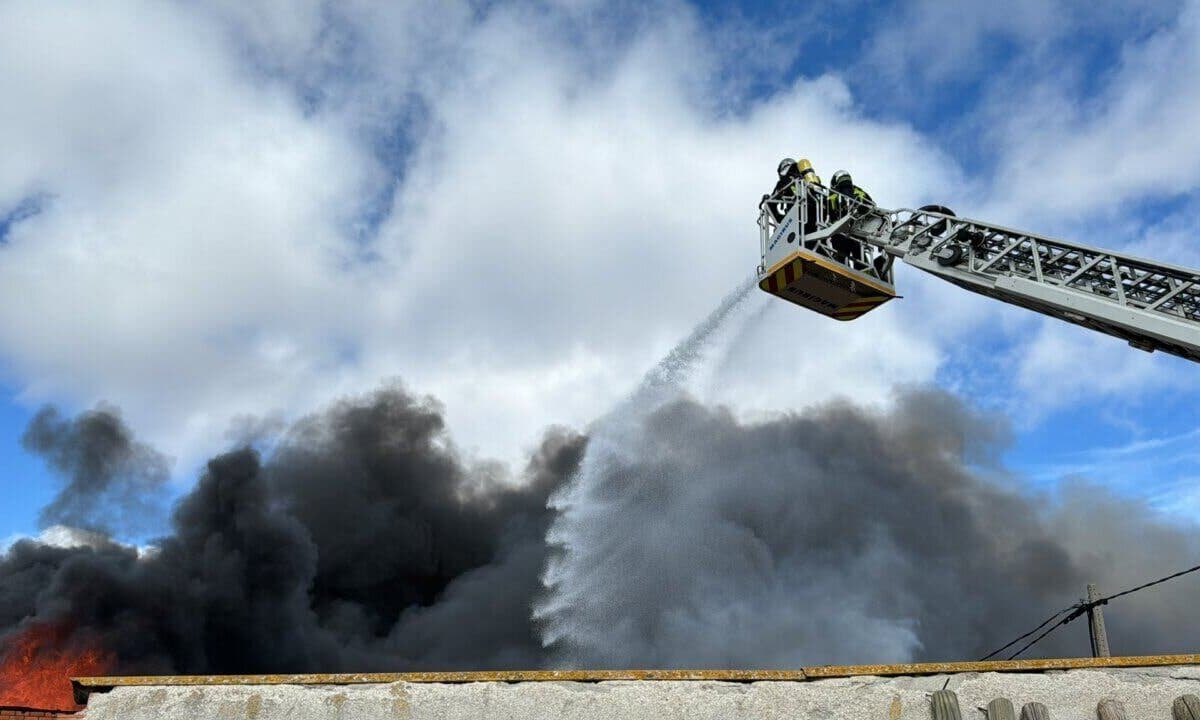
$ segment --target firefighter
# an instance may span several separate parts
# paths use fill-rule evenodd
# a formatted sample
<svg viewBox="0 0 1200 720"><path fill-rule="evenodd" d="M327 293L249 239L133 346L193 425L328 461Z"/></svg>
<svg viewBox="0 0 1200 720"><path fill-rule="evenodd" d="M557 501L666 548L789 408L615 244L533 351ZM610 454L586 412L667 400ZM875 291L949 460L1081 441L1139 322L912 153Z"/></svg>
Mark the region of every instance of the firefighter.
<svg viewBox="0 0 1200 720"><path fill-rule="evenodd" d="M778 181L770 196L764 196L764 203L769 197L781 201L769 203L768 207L776 222L781 222L796 200L795 192L795 181L800 180L820 186L822 181L816 174L810 161L806 159L802 159L798 162L791 158L784 158L777 167ZM813 199L809 197L810 205L808 216L810 226L815 222L815 205Z"/></svg>
<svg viewBox="0 0 1200 720"><path fill-rule="evenodd" d="M777 223L781 222L794 201L793 183L799 176L797 164L793 158L783 158L777 167L778 181L771 193L763 197L763 203L767 203L767 208ZM768 203L768 199L773 201Z"/></svg>
<svg viewBox="0 0 1200 720"><path fill-rule="evenodd" d="M851 176L847 171L839 170L832 176L831 187L833 191L829 196L830 219L836 219L844 215L850 203L841 203L841 196L852 198L866 204L874 206L874 201L866 191L854 184Z"/></svg>
<svg viewBox="0 0 1200 720"><path fill-rule="evenodd" d="M805 235L811 234L817 230L818 206L818 196L810 193L806 199L806 222L804 228ZM801 178L809 184L819 187L823 187L821 180L815 172L811 163L806 159L802 159L798 164L798 172Z"/></svg>
<svg viewBox="0 0 1200 720"><path fill-rule="evenodd" d="M816 174L814 169L810 161L806 159L801 159L797 164L797 173L799 178L811 184L817 185L821 185L821 180Z"/></svg>
<svg viewBox="0 0 1200 720"><path fill-rule="evenodd" d="M845 197L874 207L874 201L866 191L854 184L851 176L847 171L839 170L831 178L831 190L828 200L830 221L837 220L850 211L852 203L846 202ZM831 238L831 244L834 250L836 259L848 265L853 265L853 261L861 262L865 260L862 255L863 249L858 241L838 233Z"/></svg>

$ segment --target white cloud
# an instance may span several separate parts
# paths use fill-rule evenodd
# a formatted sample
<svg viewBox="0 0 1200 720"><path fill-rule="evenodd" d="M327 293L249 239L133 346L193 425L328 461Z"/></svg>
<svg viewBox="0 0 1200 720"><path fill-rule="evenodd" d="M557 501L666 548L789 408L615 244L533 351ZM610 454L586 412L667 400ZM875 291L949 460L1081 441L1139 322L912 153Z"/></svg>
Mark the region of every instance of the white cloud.
<svg viewBox="0 0 1200 720"><path fill-rule="evenodd" d="M993 183L964 176L934 142L903 124L866 119L843 78L804 77L769 97L727 109L731 38L702 29L686 7L667 4L633 12L618 25L595 4L505 5L480 13L463 4L210 4L206 9L145 1L65 10L39 3L9 3L0 10L0 88L13 110L0 116L0 131L14 150L0 165L0 213L36 193L46 198L42 213L14 225L0 253L0 358L26 401L115 402L141 434L188 465L221 445L236 418L300 414L331 398L394 378L442 399L458 443L512 461L550 423L585 424L619 396L757 263L756 204L779 157L808 155L825 177L844 166L886 206L913 206L934 198L1031 230L1084 228L1038 209L1049 175L1063 207L1108 207L1114 199L1196 184L1190 136L1196 89L1150 72L1157 63L1189 68L1197 49L1194 8L1173 25L1128 43L1120 67L1103 82L1091 114L1077 112L1076 86L1056 83L1052 65L1001 113L990 93L1004 175ZM1182 374L1117 342L985 300L901 267L900 299L849 325L764 298L730 330L705 385L708 396L752 414L796 407L837 395L884 403L893 384L928 381L947 359L990 337L1004 358L962 377L963 392L1008 394L1001 406L1042 414L1087 392L1093 398L1180 387ZM1022 5L1029 12L954 11L964 35L913 73L934 85L964 70L993 36L1019 36L1051 48L1064 34L1040 22L1046 10ZM921 62L921 42L897 43L949 22L939 5L921 5L879 36L875 54L903 65ZM1187 248L1190 224L1168 221L1144 233L1125 220L1116 239L1154 258ZM1147 170L1124 170L1115 185L1096 166L1102 150ZM364 213L385 211L375 234L363 238ZM1110 7L1089 28L1126 16ZM998 372L1018 380L997 390Z"/></svg>
<svg viewBox="0 0 1200 720"><path fill-rule="evenodd" d="M235 66L228 45L198 18L161 4L138 3L126 6L86 6L68 12L39 4L6 4L0 24L0 88L16 111L0 119L0 133L21 152L0 177L0 197L14 198L33 189L49 196L43 213L14 226L0 256L0 282L7 300L0 305L0 345L30 400L53 398L85 403L105 397L126 406L157 441L213 432L228 413L256 411L310 397L309 381L337 365L337 342L357 304L343 225L372 179L373 164L353 140L319 118L306 118L290 96L276 87L253 84Z"/></svg>
<svg viewBox="0 0 1200 720"><path fill-rule="evenodd" d="M1200 73L1200 5L1192 1L1171 9L1179 14L1144 36L1124 34L1120 52L1110 66L1090 70L1095 90L1079 80L1080 70L1069 62L1059 67L1051 57L1020 79L1020 85L1006 84L993 97L988 117L997 151L997 212L1024 212L1043 218L1065 217L1086 222L1091 214L1120 216L1132 201L1183 193L1200 183L1200 141L1193 130L1200 120L1200 86L1181 80Z"/></svg>
<svg viewBox="0 0 1200 720"><path fill-rule="evenodd" d="M1077 87L1080 57L1109 43L1118 44L1138 40L1175 18L1181 4L1178 0L1157 0L1135 4L1112 0L1015 0L1004 3L950 3L937 0L920 0L885 9L874 8L866 17L875 31L864 45L858 76L863 82L882 81L874 90L889 93L889 101L902 103L907 111L925 103L944 108L947 101L959 99L945 95L978 86L985 91L1002 84L1010 97L1040 80L1052 80L1061 90Z"/></svg>
<svg viewBox="0 0 1200 720"><path fill-rule="evenodd" d="M949 87L977 87L981 106L952 108L955 120L942 126L972 146L982 173L948 199L949 204L974 217L1043 234L1128 252L1167 263L1197 265L1194 236L1196 202L1158 203L1149 219L1144 203L1193 195L1200 182L1200 147L1194 129L1200 120L1200 84L1179 81L1200 73L1200 4L1167 2L1133 6L1123 3L1080 3L1067 1L1000 5L921 3L905 7L899 22L882 28L868 57L883 74L894 70L910 94L950 108ZM1165 355L1146 356L1120 341L989 301L957 301L958 289L931 290L929 307L943 327L939 340L991 348L992 358L958 352L970 367L955 366L962 390L1006 411L1023 426L1040 422L1052 411L1084 403L1132 404L1151 392L1197 392L1189 364Z"/></svg>
<svg viewBox="0 0 1200 720"><path fill-rule="evenodd" d="M888 81L910 88L949 82L963 82L976 77L985 70L990 60L988 42L1004 36L1019 38L1026 52L1035 50L1074 26L1065 20L1066 3L1041 0L1019 0L1007 3L950 3L927 0L903 5L903 10L884 14L879 20L882 27L869 44L864 60L874 73L882 74ZM909 98L910 103L919 98Z"/></svg>
<svg viewBox="0 0 1200 720"><path fill-rule="evenodd" d="M332 20L311 8L277 25L264 10L225 8L211 17L177 6L144 2L58 11L38 3L8 4L0 12L0 90L20 112L0 117L0 133L24 154L0 166L0 197L11 203L35 190L51 197L43 213L14 226L0 257L0 349L27 401L117 402L140 433L188 463L221 443L231 419L249 414L294 413L393 376L444 400L455 437L466 447L510 459L550 422L586 423L615 398L757 263L756 204L780 155L808 154L827 175L837 164L850 167L881 201L932 192L927 181L957 174L931 144L906 127L859 118L844 83L832 77L806 79L734 117L714 112L706 95L720 69L686 9L669 8L615 45L599 41L612 33L587 9L496 8L475 22L463 8L427 9L416 31L403 21L414 15L357 5ZM930 379L938 357L927 335L915 339L880 319L869 337L798 309L780 307L747 332L726 362L725 400L762 409L818 400L835 393L874 397L896 379ZM356 233L356 214L389 183L372 154L378 128L406 122L412 105L425 115L388 217L365 248ZM330 90L315 107L305 102L303 86L317 78ZM321 38L336 31L358 43L352 51L336 52ZM799 379L789 345L795 343L815 373Z"/></svg>

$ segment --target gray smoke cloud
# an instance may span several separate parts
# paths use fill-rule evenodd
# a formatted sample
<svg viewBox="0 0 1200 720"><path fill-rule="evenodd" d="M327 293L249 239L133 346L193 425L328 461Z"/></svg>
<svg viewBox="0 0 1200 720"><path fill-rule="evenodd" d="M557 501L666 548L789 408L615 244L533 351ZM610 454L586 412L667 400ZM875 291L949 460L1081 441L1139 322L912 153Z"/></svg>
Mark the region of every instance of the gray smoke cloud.
<svg viewBox="0 0 1200 720"><path fill-rule="evenodd" d="M72 419L64 418L54 407L44 407L32 419L22 438L23 446L31 452L41 456L64 482L64 486L39 515L42 527L56 524L107 532L117 529L127 532L137 532L151 527L161 517L164 485L169 476L170 463L166 457L147 445L137 442L115 409L101 407Z"/></svg>
<svg viewBox="0 0 1200 720"><path fill-rule="evenodd" d="M1200 538L1194 526L1174 526L1144 505L1081 482L1063 489L1057 498L1017 492L998 460L1010 437L1005 421L973 412L954 396L932 389L902 390L886 413L841 401L762 421L743 424L728 409L704 406L683 389L721 329L730 324L744 298L744 287L729 297L645 379L634 395L594 423L580 471L550 500L558 513L546 539L552 550L535 614L553 665L596 667L793 667L808 664L977 659L1079 598L1090 581L1110 593L1199 562ZM1132 596L1109 608L1112 640L1121 653L1191 651L1200 641L1196 576L1166 590ZM1029 652L1035 656L1089 655L1086 630L1081 623L1052 635Z"/></svg>
<svg viewBox="0 0 1200 720"><path fill-rule="evenodd" d="M546 575L548 596L538 608L557 664L588 666L792 667L807 664L976 659L1080 597L1089 581L1110 592L1195 564L1200 549L1194 529L1169 526L1141 505L1080 484L1056 499L1023 497L983 478L1006 435L1003 423L971 413L953 397L937 391L908 391L885 413L840 402L762 422L740 423L728 410L703 406L681 393L611 419L596 431L578 477L555 502L561 509L549 537L560 550ZM1200 642L1196 577L1116 602L1107 609L1113 645L1122 654L1191 650ZM1040 656L1089 655L1083 622L1059 631L1033 650Z"/></svg>

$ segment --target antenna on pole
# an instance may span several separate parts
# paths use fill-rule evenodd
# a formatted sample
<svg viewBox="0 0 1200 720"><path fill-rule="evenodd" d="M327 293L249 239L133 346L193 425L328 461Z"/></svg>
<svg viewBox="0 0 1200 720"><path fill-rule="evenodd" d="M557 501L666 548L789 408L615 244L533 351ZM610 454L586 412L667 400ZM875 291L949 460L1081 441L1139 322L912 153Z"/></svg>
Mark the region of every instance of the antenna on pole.
<svg viewBox="0 0 1200 720"><path fill-rule="evenodd" d="M1089 622L1089 632L1093 657L1110 657L1110 653L1101 604L1097 602L1102 599L1096 584L1087 584L1087 611Z"/></svg>

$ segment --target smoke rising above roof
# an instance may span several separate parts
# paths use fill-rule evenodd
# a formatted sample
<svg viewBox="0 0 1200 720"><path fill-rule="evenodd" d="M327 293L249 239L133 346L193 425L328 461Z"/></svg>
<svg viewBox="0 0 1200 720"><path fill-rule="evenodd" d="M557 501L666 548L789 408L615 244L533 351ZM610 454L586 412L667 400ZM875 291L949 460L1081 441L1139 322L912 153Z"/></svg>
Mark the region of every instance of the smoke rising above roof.
<svg viewBox="0 0 1200 720"><path fill-rule="evenodd" d="M169 460L149 446L135 441L131 432L114 408L101 408L81 414L73 419L64 419L55 408L45 407L34 416L21 439L26 450L41 456L66 484L54 499L41 510L41 526L63 525L88 530L127 532L144 528L147 522L161 512L164 485L169 475Z"/></svg>
<svg viewBox="0 0 1200 720"><path fill-rule="evenodd" d="M578 434L551 429L517 485L490 469L467 466L447 441L437 404L415 398L396 387L366 397L350 399L294 424L269 459L247 447L211 459L194 489L177 504L171 516L172 532L156 542L158 551L140 558L136 550L114 542L59 548L30 539L18 541L0 559L0 626L7 635L32 622L64 624L88 633L118 655L121 672L180 673L293 671L537 665L542 651L527 616L544 556L542 537L549 519L545 496L572 471L584 442ZM39 424L43 446L71 456L86 438L69 423ZM87 503L91 489L68 485L63 494L73 503ZM99 411L88 416L119 424L115 416Z"/></svg>
<svg viewBox="0 0 1200 720"><path fill-rule="evenodd" d="M439 405L394 386L341 402L290 425L268 456L244 446L213 458L170 516L171 529L148 554L89 530L86 542L17 541L0 559L0 645L36 623L62 628L63 646L81 638L115 657L119 673L208 673L577 667L791 667L808 664L975 658L1078 596L1088 581L1112 591L1185 565L1200 552L1195 529L1166 524L1143 505L1082 484L1053 497L1023 496L1004 483L1005 424L936 389L905 389L886 411L839 402L749 422L699 400L682 387L741 305L736 292L644 381L637 393L592 425L587 435L551 427L520 473L462 457L446 434ZM69 480L53 505L81 510L121 503L143 486L159 456L135 440L112 409L100 409L67 421L48 409L33 422L26 441ZM1193 650L1200 639L1194 622L1194 579L1123 600L1108 609L1111 644L1123 654ZM1086 633L1062 631L1035 649L1045 655L1086 654Z"/></svg>

